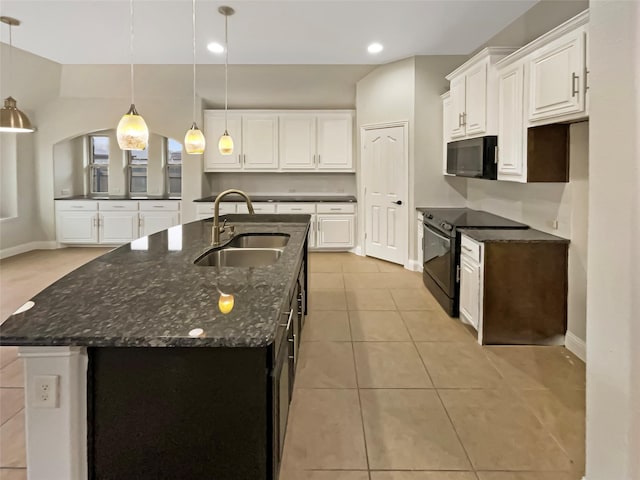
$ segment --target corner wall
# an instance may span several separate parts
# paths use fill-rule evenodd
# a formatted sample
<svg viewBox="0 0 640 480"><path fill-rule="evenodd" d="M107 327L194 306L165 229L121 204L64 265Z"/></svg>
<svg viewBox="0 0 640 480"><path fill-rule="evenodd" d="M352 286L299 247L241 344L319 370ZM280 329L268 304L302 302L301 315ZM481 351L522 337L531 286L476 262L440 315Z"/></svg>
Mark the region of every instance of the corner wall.
<svg viewBox="0 0 640 480"><path fill-rule="evenodd" d="M590 55L591 87L589 157L591 182L589 188L589 228L587 328L587 418L586 480L636 480L640 478L640 193L640 49L640 2L598 1L590 4Z"/></svg>

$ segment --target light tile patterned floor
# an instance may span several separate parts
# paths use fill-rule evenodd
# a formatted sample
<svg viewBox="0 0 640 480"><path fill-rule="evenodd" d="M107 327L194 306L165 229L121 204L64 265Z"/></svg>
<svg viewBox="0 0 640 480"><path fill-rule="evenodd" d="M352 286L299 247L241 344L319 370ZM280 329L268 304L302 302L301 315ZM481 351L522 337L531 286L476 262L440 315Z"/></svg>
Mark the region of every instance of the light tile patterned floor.
<svg viewBox="0 0 640 480"><path fill-rule="evenodd" d="M310 257L310 313L306 324L287 434L281 480L580 480L584 471L585 364L562 347L479 347L472 330L446 315L422 284L421 275L379 260L342 253L313 253Z"/></svg>
<svg viewBox="0 0 640 480"><path fill-rule="evenodd" d="M281 480L580 480L584 467L584 364L562 347L479 347L470 330L446 315L421 283L420 275L385 262L344 253L312 253L310 260L310 313L303 336L303 346L289 422ZM54 251L37 251L0 261L0 302L2 319L44 287L106 250L77 248ZM0 480L26 480L24 445L22 366L13 347L0 347Z"/></svg>
<svg viewBox="0 0 640 480"><path fill-rule="evenodd" d="M4 321L10 314L40 291L68 273L92 259L110 250L106 248L70 248L57 250L39 250L16 256L0 261L0 322ZM22 360L17 357L17 347L0 347L0 480L26 480L25 434L24 427L24 399L23 366Z"/></svg>

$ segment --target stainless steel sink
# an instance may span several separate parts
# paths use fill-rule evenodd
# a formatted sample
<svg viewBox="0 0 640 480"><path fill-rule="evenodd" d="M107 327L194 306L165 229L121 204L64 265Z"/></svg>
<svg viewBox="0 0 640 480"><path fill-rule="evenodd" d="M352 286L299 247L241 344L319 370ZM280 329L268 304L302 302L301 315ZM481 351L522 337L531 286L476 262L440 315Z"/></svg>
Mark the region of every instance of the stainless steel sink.
<svg viewBox="0 0 640 480"><path fill-rule="evenodd" d="M200 266L222 266L251 267L264 266L276 263L282 254L283 250L278 248L224 248L217 249L207 252L198 258L194 263Z"/></svg>
<svg viewBox="0 0 640 480"><path fill-rule="evenodd" d="M227 246L238 248L281 248L287 245L289 238L289 234L241 234L232 239Z"/></svg>

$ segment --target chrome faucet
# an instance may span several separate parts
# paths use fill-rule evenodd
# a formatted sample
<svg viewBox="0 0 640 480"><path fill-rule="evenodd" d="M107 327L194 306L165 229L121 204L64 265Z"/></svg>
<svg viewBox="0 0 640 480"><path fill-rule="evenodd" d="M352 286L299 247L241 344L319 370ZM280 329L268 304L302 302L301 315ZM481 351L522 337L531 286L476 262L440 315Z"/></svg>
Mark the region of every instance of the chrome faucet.
<svg viewBox="0 0 640 480"><path fill-rule="evenodd" d="M221 227L219 223L219 204L223 197L230 194L237 194L243 197L245 200L250 214L255 214L254 209L250 198L245 192L235 189L230 189L221 193L216 197L214 205L214 215L212 231L212 246L220 246L220 235L226 231L226 218ZM233 227L229 226L229 227L233 233Z"/></svg>

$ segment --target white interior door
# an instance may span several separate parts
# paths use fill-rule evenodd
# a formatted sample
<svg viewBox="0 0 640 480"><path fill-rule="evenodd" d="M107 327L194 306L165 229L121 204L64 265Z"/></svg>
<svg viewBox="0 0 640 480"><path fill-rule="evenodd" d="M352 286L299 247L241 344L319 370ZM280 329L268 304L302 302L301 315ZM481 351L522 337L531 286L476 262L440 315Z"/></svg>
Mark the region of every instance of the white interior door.
<svg viewBox="0 0 640 480"><path fill-rule="evenodd" d="M407 166L407 148L404 125L366 130L363 143L363 174L365 181L365 250L367 255L403 265L407 259L408 217Z"/></svg>

